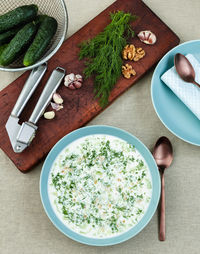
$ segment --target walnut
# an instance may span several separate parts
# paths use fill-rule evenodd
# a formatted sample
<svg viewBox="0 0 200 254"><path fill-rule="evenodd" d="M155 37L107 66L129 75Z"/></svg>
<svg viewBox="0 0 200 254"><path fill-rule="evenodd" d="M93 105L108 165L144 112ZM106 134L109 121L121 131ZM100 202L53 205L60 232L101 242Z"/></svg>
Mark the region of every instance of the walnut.
<svg viewBox="0 0 200 254"><path fill-rule="evenodd" d="M127 60L130 59L128 60L133 60L134 58L136 53L136 49L134 45L132 44L130 45L126 45L122 53L123 57L123 59Z"/></svg>
<svg viewBox="0 0 200 254"><path fill-rule="evenodd" d="M136 62L143 58L145 55L145 51L141 48L137 48L132 44L128 45L126 45L122 53L123 59L128 60L132 60Z"/></svg>
<svg viewBox="0 0 200 254"><path fill-rule="evenodd" d="M131 75L135 76L136 74L136 73L132 66L128 64L124 65L126 66L122 66L122 73L125 78L129 79L131 76Z"/></svg>
<svg viewBox="0 0 200 254"><path fill-rule="evenodd" d="M141 48L137 48L136 51L136 53L133 59L135 62L139 61L141 59L145 56L145 51Z"/></svg>

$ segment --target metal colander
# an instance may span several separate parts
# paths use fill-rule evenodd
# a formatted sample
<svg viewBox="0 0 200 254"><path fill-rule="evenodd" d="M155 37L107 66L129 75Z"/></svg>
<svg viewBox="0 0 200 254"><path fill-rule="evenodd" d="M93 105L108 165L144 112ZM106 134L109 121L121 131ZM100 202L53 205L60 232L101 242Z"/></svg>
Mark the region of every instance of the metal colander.
<svg viewBox="0 0 200 254"><path fill-rule="evenodd" d="M64 0L10 0L1 0L0 3L0 15L1 15L20 6L25 5L35 4L37 5L39 9L38 14L45 14L53 17L57 20L58 24L58 28L56 33L53 38L44 56L35 64L31 66L25 67L23 65L23 56L20 57L14 62L8 66L4 67L0 66L0 70L7 71L22 71L34 68L42 64L50 59L58 50L64 41L68 26L68 18L66 6Z"/></svg>

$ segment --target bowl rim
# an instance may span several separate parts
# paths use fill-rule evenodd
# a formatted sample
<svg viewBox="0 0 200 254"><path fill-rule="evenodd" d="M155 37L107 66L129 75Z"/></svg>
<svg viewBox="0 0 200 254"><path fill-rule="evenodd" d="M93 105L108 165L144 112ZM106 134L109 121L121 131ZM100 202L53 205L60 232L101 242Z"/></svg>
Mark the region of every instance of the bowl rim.
<svg viewBox="0 0 200 254"><path fill-rule="evenodd" d="M58 51L65 39L68 28L69 19L68 14L67 8L66 4L64 0L59 0L61 3L64 10L64 20L65 18L64 27L64 31L62 36L59 42L54 50L43 59L30 66L24 67L15 68L11 68L0 66L0 70L2 71L11 72L25 71L30 70L39 66L46 62Z"/></svg>
<svg viewBox="0 0 200 254"><path fill-rule="evenodd" d="M78 129L65 136L60 140L56 143L49 153L43 165L40 177L40 195L43 206L46 213L49 218L56 228L65 235L72 239L76 241L87 245L98 246L106 246L118 244L127 240L133 237L139 233L149 222L153 216L157 208L160 197L161 186L160 179L160 174L154 159L151 153L148 149L140 140L130 133L118 128L110 126L102 125L96 125L94 126L89 126ZM62 223L60 219L55 214L51 205L48 194L48 180L51 167L56 158L61 151L68 145L72 142L82 137L95 134L99 134L110 135L115 136L135 145L144 158L150 170L151 175L152 179L152 195L150 203L144 215L137 225L134 226L129 230L119 235L113 237L103 238L93 238L89 237L79 234L72 230Z"/></svg>

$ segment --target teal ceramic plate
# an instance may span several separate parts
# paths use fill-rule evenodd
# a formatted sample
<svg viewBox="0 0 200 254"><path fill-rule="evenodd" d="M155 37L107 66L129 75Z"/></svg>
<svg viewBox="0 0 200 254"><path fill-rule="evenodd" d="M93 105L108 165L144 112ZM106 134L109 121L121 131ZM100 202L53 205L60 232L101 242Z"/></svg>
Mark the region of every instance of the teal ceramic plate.
<svg viewBox="0 0 200 254"><path fill-rule="evenodd" d="M150 152L141 141L129 133L117 128L106 126L91 126L79 129L67 135L58 142L53 148L48 155L44 163L41 174L40 181L40 193L42 202L45 210L49 218L56 227L64 234L70 238L74 240L88 245L103 246L112 245L120 243L129 239L139 233L148 223L152 217L156 210L160 196L160 176L155 162ZM48 194L48 179L51 168L54 161L60 152L68 145L72 142L82 137L94 134L99 134L112 135L122 139L135 146L137 150L141 153L145 160L150 170L151 175L152 179L152 197L148 208L142 219L132 228L128 231L119 235L113 237L101 239L99 238L91 238L77 233L71 230L62 223L58 218L54 212L51 206Z"/></svg>
<svg viewBox="0 0 200 254"><path fill-rule="evenodd" d="M153 74L151 90L153 104L155 109L158 116L162 122L173 134L187 142L195 145L200 146L200 122L198 119L172 91L160 80L161 75L175 64L173 62L175 53L181 53L185 55L189 53L193 54L200 62L200 40L194 40L181 44L174 48L165 55L158 64Z"/></svg>

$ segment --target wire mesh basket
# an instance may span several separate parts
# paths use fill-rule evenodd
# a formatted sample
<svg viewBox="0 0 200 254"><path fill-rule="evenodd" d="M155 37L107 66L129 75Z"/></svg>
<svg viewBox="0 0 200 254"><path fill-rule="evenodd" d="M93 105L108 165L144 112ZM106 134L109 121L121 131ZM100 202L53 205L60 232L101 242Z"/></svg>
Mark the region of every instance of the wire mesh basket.
<svg viewBox="0 0 200 254"><path fill-rule="evenodd" d="M16 0L6 0L4 1L0 1L0 15L4 15L3 14L20 6L25 5L35 4L37 5L39 9L38 14L45 14L55 18L56 19L58 23L58 27L57 31L52 40L46 52L43 56L38 62L33 65L26 67L23 66L23 56L20 57L14 62L8 66L4 67L0 65L0 70L7 71L24 71L30 69L32 69L42 64L50 59L58 50L62 44L65 38L68 26L68 16L66 6L64 0Z"/></svg>

